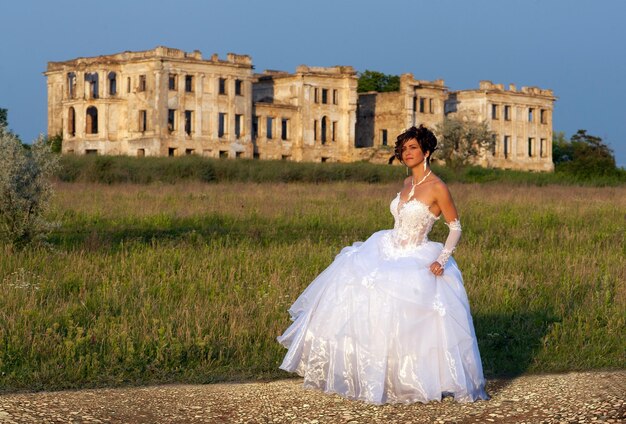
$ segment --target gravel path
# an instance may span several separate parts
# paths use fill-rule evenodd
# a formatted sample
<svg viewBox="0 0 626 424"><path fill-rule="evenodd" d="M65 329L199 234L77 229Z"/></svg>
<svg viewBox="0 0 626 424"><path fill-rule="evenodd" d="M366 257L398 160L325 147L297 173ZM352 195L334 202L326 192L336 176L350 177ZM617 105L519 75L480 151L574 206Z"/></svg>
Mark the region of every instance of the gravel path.
<svg viewBox="0 0 626 424"><path fill-rule="evenodd" d="M170 385L130 388L8 394L0 396L0 423L285 423L493 423L589 423L602 422L615 423L626 422L626 370L607 372L594 372L524 376L510 380L490 380L487 389L493 399L469 404L458 404L447 398L440 402L376 406L344 399L338 396L302 389L302 379L281 380L263 383L214 384L204 385Z"/></svg>

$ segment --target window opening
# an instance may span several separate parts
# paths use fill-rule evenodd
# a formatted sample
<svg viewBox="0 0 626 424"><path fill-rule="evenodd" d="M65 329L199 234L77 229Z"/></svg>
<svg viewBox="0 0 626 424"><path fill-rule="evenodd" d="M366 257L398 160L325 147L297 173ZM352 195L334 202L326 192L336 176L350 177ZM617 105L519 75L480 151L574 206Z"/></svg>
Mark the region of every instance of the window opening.
<svg viewBox="0 0 626 424"><path fill-rule="evenodd" d="M267 139L272 139L273 137L273 117L267 117L266 122L266 135Z"/></svg>
<svg viewBox="0 0 626 424"><path fill-rule="evenodd" d="M75 136L76 129L75 126L75 111L74 107L69 107L68 112L68 132L71 137Z"/></svg>
<svg viewBox="0 0 626 424"><path fill-rule="evenodd" d="M98 134L98 112L96 107L91 106L86 109L86 134Z"/></svg>
<svg viewBox="0 0 626 424"><path fill-rule="evenodd" d="M321 123L321 140L322 144L325 144L327 140L327 117L323 117Z"/></svg>
<svg viewBox="0 0 626 424"><path fill-rule="evenodd" d="M236 114L235 117L235 137L240 139L241 135L242 123L243 115L239 114Z"/></svg>
<svg viewBox="0 0 626 424"><path fill-rule="evenodd" d="M146 91L146 76L144 75L140 75L139 78L139 84L138 91L142 92Z"/></svg>
<svg viewBox="0 0 626 424"><path fill-rule="evenodd" d="M139 130L144 133L147 129L147 111L145 110L140 110L139 113Z"/></svg>
<svg viewBox="0 0 626 424"><path fill-rule="evenodd" d="M219 78L219 94L223 95L226 94L226 79L222 78Z"/></svg>
<svg viewBox="0 0 626 424"><path fill-rule="evenodd" d="M175 74L169 74L168 82L168 86L169 90L173 90L173 91L177 90L177 75Z"/></svg>
<svg viewBox="0 0 626 424"><path fill-rule="evenodd" d="M185 91L188 92L193 92L193 76L191 75L186 75L185 78Z"/></svg>
<svg viewBox="0 0 626 424"><path fill-rule="evenodd" d="M192 131L193 113L193 111L187 110L186 109L184 113L185 119L185 132L187 135L191 135Z"/></svg>
<svg viewBox="0 0 626 424"><path fill-rule="evenodd" d="M85 81L88 82L89 92L89 97L93 99L97 99L98 97L98 74L94 72L95 73L86 73L85 76Z"/></svg>
<svg viewBox="0 0 626 424"><path fill-rule="evenodd" d="M226 129L225 128L226 114L224 113L219 113L218 116L218 137L224 137Z"/></svg>
<svg viewBox="0 0 626 424"><path fill-rule="evenodd" d="M73 72L69 72L67 75L68 93L68 97L71 98L75 98L76 96L76 74Z"/></svg>
<svg viewBox="0 0 626 424"><path fill-rule="evenodd" d="M174 132L176 128L175 115L176 110L174 109L168 109L168 119L167 126L168 130L170 133Z"/></svg>
<svg viewBox="0 0 626 424"><path fill-rule="evenodd" d="M117 82L116 73L111 71L108 75L109 85L109 94L114 97L117 93Z"/></svg>
<svg viewBox="0 0 626 424"><path fill-rule="evenodd" d="M254 115L252 121L252 137L256 139L258 136L258 116Z"/></svg>
<svg viewBox="0 0 626 424"><path fill-rule="evenodd" d="M289 120L286 118L282 118L281 123L281 139L284 140L288 140L288 124Z"/></svg>
<svg viewBox="0 0 626 424"><path fill-rule="evenodd" d="M242 95L242 81L238 79L236 79L235 82L235 95Z"/></svg>
<svg viewBox="0 0 626 424"><path fill-rule="evenodd" d="M503 145L503 150L505 159L509 157L510 141L510 136L504 136Z"/></svg>

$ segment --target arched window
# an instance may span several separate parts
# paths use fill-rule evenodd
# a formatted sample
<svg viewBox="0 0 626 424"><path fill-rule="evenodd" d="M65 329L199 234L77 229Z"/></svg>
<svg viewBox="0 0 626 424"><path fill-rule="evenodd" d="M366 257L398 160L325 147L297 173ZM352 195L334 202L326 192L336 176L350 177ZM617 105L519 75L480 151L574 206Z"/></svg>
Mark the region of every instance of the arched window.
<svg viewBox="0 0 626 424"><path fill-rule="evenodd" d="M96 107L91 106L87 108L86 115L86 134L98 134L98 112Z"/></svg>
<svg viewBox="0 0 626 424"><path fill-rule="evenodd" d="M116 73L114 72L109 72L108 76L109 84L109 95L114 96L117 94L116 79Z"/></svg>
<svg viewBox="0 0 626 424"><path fill-rule="evenodd" d="M327 117L324 116L322 119L321 124L321 140L322 144L325 144L327 140Z"/></svg>
<svg viewBox="0 0 626 424"><path fill-rule="evenodd" d="M69 107L68 114L68 133L71 137L75 136L75 111L73 107Z"/></svg>

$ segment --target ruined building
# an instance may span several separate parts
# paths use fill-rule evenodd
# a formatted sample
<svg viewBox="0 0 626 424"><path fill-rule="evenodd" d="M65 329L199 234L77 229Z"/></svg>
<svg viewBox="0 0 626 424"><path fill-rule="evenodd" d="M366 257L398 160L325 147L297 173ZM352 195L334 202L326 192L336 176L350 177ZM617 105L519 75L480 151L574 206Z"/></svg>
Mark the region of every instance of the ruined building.
<svg viewBox="0 0 626 424"><path fill-rule="evenodd" d="M411 73L400 76L400 91L384 93L357 93L357 74L350 66L320 67L299 66L294 74L273 70L254 75L251 57L228 53L224 61L216 55L204 60L199 50L189 53L176 49L158 47L150 51L124 53L48 63L48 133L63 135L63 153L147 156L172 156L195 154L211 157L274 159L323 162L367 160L386 163L397 135L409 126L423 124L434 130L450 114L488 122L496 137L496 149L476 159L482 165L518 169L551 170L552 110L555 98L551 91L533 87L504 90L502 86L483 81L478 90L449 91L442 80L430 81L416 80Z"/></svg>
<svg viewBox="0 0 626 424"><path fill-rule="evenodd" d="M481 81L478 89L450 92L446 105L448 115L458 115L479 121L487 121L495 136L495 150L478 159L478 163L484 166L524 170L553 171L554 167L552 159L552 110L555 99L552 90L545 90L535 87L523 87L519 90L511 83L507 91L502 84L494 84L489 81Z"/></svg>
<svg viewBox="0 0 626 424"><path fill-rule="evenodd" d="M208 60L203 59L199 51L188 53L175 49L158 47L151 51L131 52L60 62L49 62L46 74L48 78L48 134L63 134L63 153L169 156L187 154L202 154L208 156L253 157L253 150L251 141L252 93L253 68L250 56L230 54L222 61L215 55Z"/></svg>
<svg viewBox="0 0 626 424"><path fill-rule="evenodd" d="M294 74L272 71L267 71L256 78L253 90L253 134L258 157L262 159L288 159L298 161L339 161L348 162L353 160L356 120L357 96L357 77L353 68L340 66L324 68L318 67L299 66Z"/></svg>

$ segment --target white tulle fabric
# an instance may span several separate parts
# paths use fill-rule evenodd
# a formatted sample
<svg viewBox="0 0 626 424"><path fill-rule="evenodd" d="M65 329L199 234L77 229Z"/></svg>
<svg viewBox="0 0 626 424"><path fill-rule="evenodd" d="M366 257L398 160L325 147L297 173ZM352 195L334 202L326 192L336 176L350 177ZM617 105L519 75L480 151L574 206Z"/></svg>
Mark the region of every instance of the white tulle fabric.
<svg viewBox="0 0 626 424"><path fill-rule="evenodd" d="M375 404L425 402L441 399L443 394L452 394L456 401L465 402L488 398L470 310L461 274L453 258L449 257L443 276L435 277L428 268L442 251L443 244L427 240L427 236L437 218L430 211L428 205L414 199L402 204L399 194L391 203L390 208L395 220L394 229L377 231L366 240L343 248L332 263L306 288L289 310L293 323L277 340L288 349L280 368L304 376L304 387L316 389Z"/></svg>

